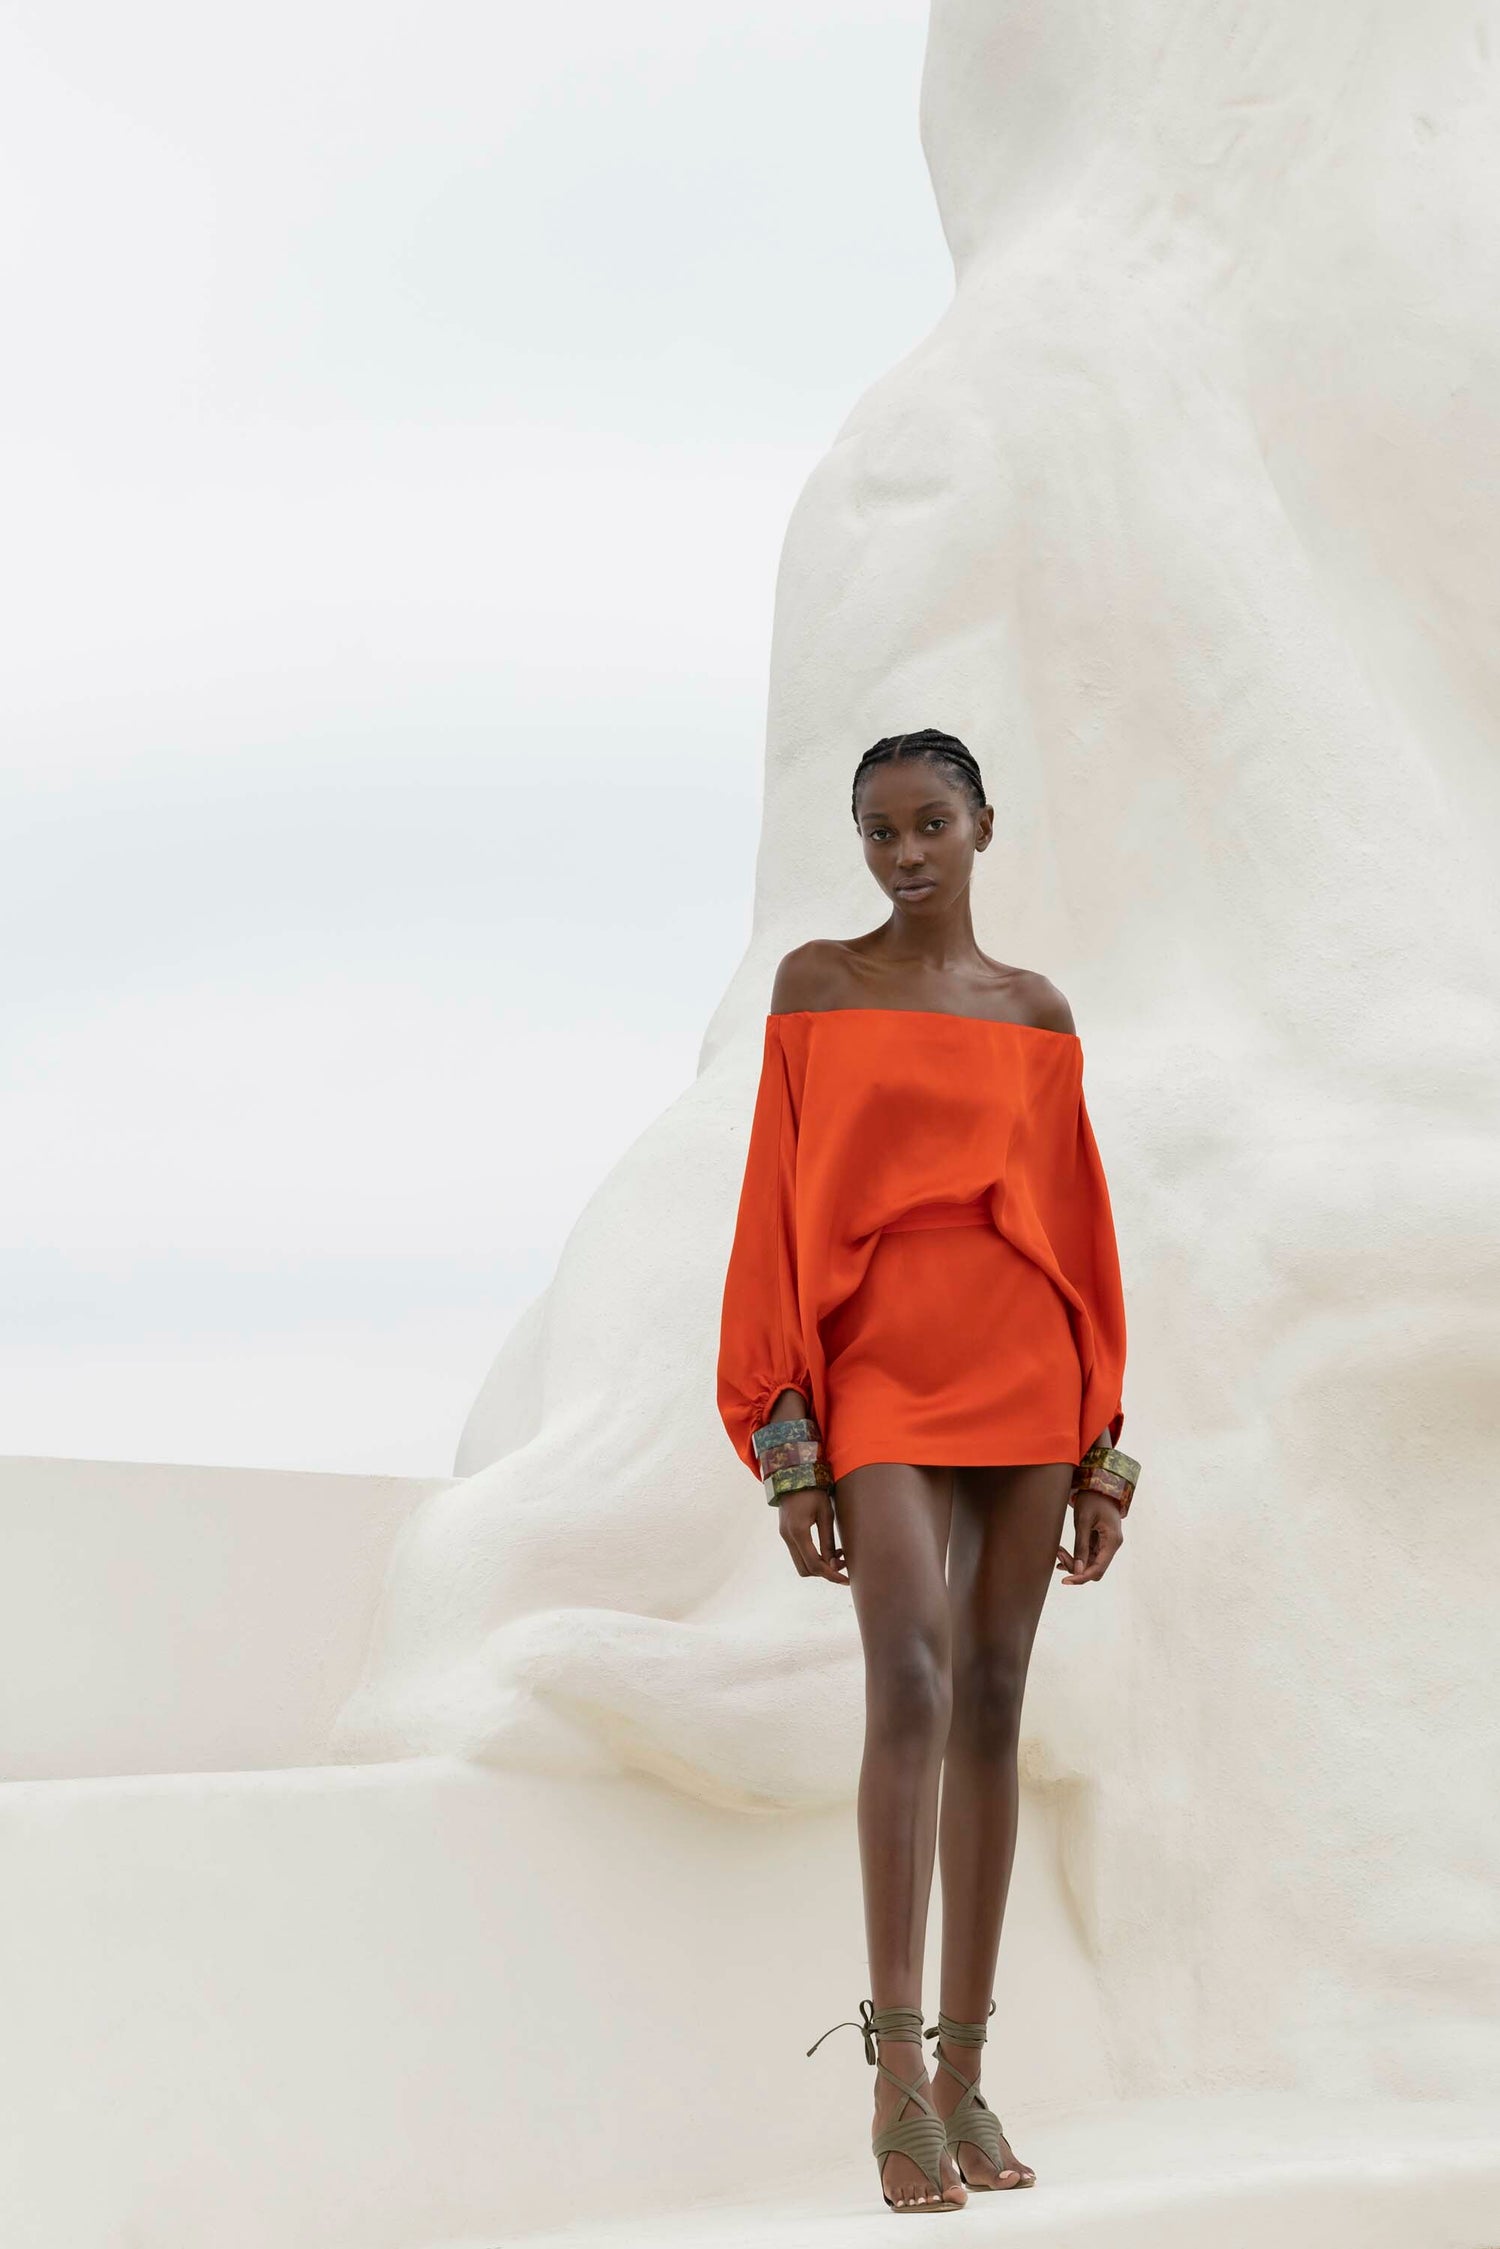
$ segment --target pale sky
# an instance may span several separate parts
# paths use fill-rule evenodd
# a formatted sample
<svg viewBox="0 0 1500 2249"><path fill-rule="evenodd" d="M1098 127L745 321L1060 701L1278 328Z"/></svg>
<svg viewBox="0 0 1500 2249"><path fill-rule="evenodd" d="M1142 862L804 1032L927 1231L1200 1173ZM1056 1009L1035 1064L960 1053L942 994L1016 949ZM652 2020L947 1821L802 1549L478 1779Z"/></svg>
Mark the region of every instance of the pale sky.
<svg viewBox="0 0 1500 2249"><path fill-rule="evenodd" d="M0 4L0 158L5 187L0 827L5 853L0 1079L4 1316L0 1451L443 1475L482 1376L603 1172L692 1077L703 1028L748 939L774 572L800 483L860 393L933 325L952 283L916 133L925 9L918 0L665 0L534 9L468 0L272 0L251 10L145 0Z"/></svg>

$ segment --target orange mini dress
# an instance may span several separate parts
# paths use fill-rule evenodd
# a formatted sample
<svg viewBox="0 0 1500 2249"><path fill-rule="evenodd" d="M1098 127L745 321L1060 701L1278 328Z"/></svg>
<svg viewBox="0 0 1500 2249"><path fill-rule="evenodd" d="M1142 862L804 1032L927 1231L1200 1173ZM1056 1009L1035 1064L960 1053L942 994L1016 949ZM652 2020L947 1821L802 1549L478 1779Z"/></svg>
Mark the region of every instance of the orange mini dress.
<svg viewBox="0 0 1500 2249"><path fill-rule="evenodd" d="M1110 1200L1082 1089L1082 1048L1076 1034L927 1010L839 1008L768 1014L743 1178L724 1284L717 1370L717 1408L736 1453L760 1477L751 1440L787 1387L808 1398L835 1480L872 1461L967 1465L1075 1462L1099 1435L1118 1443L1123 1425L1124 1307Z"/></svg>

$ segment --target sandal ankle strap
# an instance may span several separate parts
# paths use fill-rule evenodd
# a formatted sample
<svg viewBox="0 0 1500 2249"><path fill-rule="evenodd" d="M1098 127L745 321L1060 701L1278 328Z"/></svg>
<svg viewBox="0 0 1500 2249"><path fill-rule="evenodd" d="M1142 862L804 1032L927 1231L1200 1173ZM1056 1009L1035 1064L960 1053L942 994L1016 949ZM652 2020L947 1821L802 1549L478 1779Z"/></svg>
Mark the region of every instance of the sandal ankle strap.
<svg viewBox="0 0 1500 2249"><path fill-rule="evenodd" d="M880 2038L896 2041L919 2043L923 2033L921 2008L895 2007L876 2010L869 1999L859 2002L859 2021L850 2020L831 2026L806 2051L810 2058L824 2038L838 2028L853 2027L862 2032L866 2059L873 2066L879 2064L875 2041Z"/></svg>
<svg viewBox="0 0 1500 2249"><path fill-rule="evenodd" d="M996 2003L992 1998L986 2019L978 2022L965 2022L952 2017L940 2010L937 2024L927 2028L923 2035L929 2038L937 2038L947 2046L980 2046L987 2041L987 2018L994 2013Z"/></svg>

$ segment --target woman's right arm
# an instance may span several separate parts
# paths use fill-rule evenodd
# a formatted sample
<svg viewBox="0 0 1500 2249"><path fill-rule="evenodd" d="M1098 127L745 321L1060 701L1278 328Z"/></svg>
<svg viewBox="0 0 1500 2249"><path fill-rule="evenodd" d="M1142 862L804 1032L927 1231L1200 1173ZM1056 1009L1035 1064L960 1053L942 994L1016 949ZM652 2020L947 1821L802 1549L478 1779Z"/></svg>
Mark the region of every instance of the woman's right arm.
<svg viewBox="0 0 1500 2249"><path fill-rule="evenodd" d="M801 1339L797 1287L795 1208L796 1129L779 1026L774 1015L767 1015L764 1031L761 1070L753 1110L736 1220L723 1289L717 1368L717 1400L720 1416L736 1452L759 1480L760 1470L751 1441L754 1430L781 1416L778 1410L790 1394L794 1415L805 1413L812 1386Z"/></svg>
<svg viewBox="0 0 1500 2249"><path fill-rule="evenodd" d="M798 1298L795 1182L797 1130L779 1027L774 1011L766 1020L762 1060L734 1234L724 1285L717 1373L717 1399L721 1418L737 1452L760 1480L761 1470L751 1442L755 1431L773 1420L803 1418L811 1413L811 1380L802 1339ZM788 1492L777 1504L780 1533L799 1574L849 1583L837 1542L832 1494L825 1484Z"/></svg>

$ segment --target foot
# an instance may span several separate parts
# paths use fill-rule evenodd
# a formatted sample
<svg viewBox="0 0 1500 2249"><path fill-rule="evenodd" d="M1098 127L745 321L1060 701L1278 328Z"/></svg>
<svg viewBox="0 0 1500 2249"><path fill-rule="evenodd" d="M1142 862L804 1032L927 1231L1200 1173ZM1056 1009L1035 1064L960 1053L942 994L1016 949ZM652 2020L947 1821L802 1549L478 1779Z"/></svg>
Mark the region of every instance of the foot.
<svg viewBox="0 0 1500 2249"><path fill-rule="evenodd" d="M945 2151L940 2160L941 2194L929 2176L913 2158L894 2150L882 2160L881 2183L885 2194L898 2209L930 2207L944 2200L962 2207L968 2194L952 2154ZM925 2057L919 2043L881 2038L878 2043L879 2057L888 2069L908 2084L919 2087L940 2111L944 2113L927 2073ZM873 2132L877 2134L900 2117L920 2114L918 2103L912 2102L884 2076L876 2074Z"/></svg>
<svg viewBox="0 0 1500 2249"><path fill-rule="evenodd" d="M972 2186L982 2189L1007 2190L1033 2185L1036 2172L1019 2161L1002 2129L1000 2139L1003 2168L996 2166L982 2148L970 2141L959 2142L957 2151L963 2175ZM960 2083L946 2068L935 2072L932 2097L939 2114L946 2119L964 2096L965 2086L978 2080L974 2048L960 2047L955 2055L947 2052L938 2040L938 2050L951 2067L960 2073L965 2083Z"/></svg>

